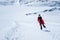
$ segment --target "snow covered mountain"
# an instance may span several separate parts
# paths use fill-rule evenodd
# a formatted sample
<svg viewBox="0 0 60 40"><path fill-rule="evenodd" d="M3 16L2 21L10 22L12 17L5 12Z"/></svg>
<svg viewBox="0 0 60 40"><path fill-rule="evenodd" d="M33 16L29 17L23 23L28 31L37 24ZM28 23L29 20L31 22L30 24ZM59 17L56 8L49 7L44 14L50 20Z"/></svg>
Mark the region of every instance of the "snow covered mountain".
<svg viewBox="0 0 60 40"><path fill-rule="evenodd" d="M58 0L0 0L0 5L14 5L18 3L19 3L19 5L25 4L24 5L26 4L28 6L45 6L54 7L58 6L56 7L60 7L60 1Z"/></svg>
<svg viewBox="0 0 60 40"><path fill-rule="evenodd" d="M27 6L21 6L21 7L17 7L17 6L5 6L5 7L3 6L3 7L0 6L0 40L60 40L60 21L59 20L60 20L60 10L58 10L58 8L52 8L52 9L49 7L46 8L46 7L33 7L31 6L31 7L27 7ZM45 20L45 24L47 28L47 30L49 30L49 31L44 31L45 29L43 28L43 30L41 32L40 27L37 21L37 16L38 16L38 14L41 14L42 17L43 17L43 19ZM45 13L44 10L48 9ZM28 16L24 14L28 14ZM49 9L51 9L50 12ZM52 9L54 9L53 11ZM29 14L30 12L31 14ZM52 11L51 11L52 10ZM58 21L57 21L58 20Z"/></svg>
<svg viewBox="0 0 60 40"><path fill-rule="evenodd" d="M60 4L59 0L55 1L57 0L51 1L53 0L17 0L19 1L15 0L17 1L13 0L0 0L1 3L0 4L0 40L60 40L60 8L59 4L60 6L59 2ZM45 22L45 24L47 28L45 29L44 27L42 31L40 28L40 26L37 20L38 14L42 14L41 15ZM2 5L7 5L5 6L1 6ZM13 1L12 3L10 2ZM49 2L49 6L48 4ZM8 3L5 3L6 2ZM51 6L52 5L54 6Z"/></svg>

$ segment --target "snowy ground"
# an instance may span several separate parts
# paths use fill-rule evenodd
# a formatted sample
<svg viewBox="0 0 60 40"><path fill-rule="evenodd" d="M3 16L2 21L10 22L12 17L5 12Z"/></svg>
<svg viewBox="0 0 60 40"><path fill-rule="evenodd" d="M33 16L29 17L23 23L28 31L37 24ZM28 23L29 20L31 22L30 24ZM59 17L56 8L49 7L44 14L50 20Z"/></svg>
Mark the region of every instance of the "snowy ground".
<svg viewBox="0 0 60 40"><path fill-rule="evenodd" d="M59 22L60 18L60 10L55 10L51 12L47 11L48 12L42 12L46 9L50 9L52 7L31 7L33 6L28 7L24 5L22 6L18 5L20 6L14 6L16 5L12 6L0 6L0 40L60 40L60 20ZM40 28L40 27L37 21L38 14L41 14L41 15L45 21L45 24L47 28L48 31L49 29L49 32L45 31L41 31ZM28 14L31 13L30 15L25 15ZM37 13L37 14L33 14L33 13ZM44 30L44 29L43 28L43 30Z"/></svg>

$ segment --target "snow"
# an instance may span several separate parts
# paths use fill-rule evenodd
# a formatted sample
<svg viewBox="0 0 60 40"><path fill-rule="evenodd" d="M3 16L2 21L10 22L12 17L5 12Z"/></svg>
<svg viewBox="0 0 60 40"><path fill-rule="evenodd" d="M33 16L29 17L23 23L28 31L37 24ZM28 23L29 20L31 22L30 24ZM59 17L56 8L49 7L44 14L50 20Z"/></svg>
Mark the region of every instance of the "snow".
<svg viewBox="0 0 60 40"><path fill-rule="evenodd" d="M26 5L12 5L13 6L9 5L9 6L0 6L0 40L60 40L60 21L59 20L60 20L60 10L58 10L60 8L56 7L57 9L54 10L52 11L49 11L50 9L53 9L54 7L46 7L46 6L43 7L43 6L26 6ZM43 30L40 29L39 23L37 21L38 14L41 14L42 17L42 16L45 22L45 24L47 28L46 29L44 27ZM45 12L43 12L44 10L49 10ZM47 29L48 31L43 31ZM26 14L29 14L29 15L26 15ZM36 14L34 14L35 12ZM30 14L29 13L30 13Z"/></svg>

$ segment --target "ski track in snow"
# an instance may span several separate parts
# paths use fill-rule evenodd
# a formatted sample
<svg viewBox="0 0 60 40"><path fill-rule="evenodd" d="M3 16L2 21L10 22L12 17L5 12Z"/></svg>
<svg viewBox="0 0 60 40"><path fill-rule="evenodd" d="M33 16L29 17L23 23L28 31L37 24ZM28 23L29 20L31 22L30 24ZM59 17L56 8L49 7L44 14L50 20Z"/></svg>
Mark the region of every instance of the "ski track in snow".
<svg viewBox="0 0 60 40"><path fill-rule="evenodd" d="M34 27L33 28L30 26L29 28L28 25L31 25L29 23L26 24L26 23L24 23L22 24L23 27L20 27L20 25L16 22L16 27L12 28L12 30L10 30L10 32L6 36L9 36L5 38L8 40L9 39L9 40L19 40L19 37L21 40L26 40L27 38L25 39L25 37L27 37L28 34L28 37L30 36L32 38L33 36L32 35L35 35L36 33L39 34L39 37L41 37L41 38L43 39L43 38L49 40L50 39L56 40L56 38L59 39L59 37L58 36L60 35L58 33L53 33L51 29L51 32L44 32L44 31L42 31L39 29L39 31L37 29L34 29ZM42 35L45 35L46 36L47 35L49 37L49 39L47 39L47 37L44 38L44 37L42 38ZM42 35L40 35L41 33L44 33ZM32 32L31 34L30 32ZM24 26L23 25L24 24ZM19 33L19 32L21 32ZM33 23L32 23L33 24ZM36 35L37 36L37 35ZM32 36L32 37L31 36Z"/></svg>
<svg viewBox="0 0 60 40"><path fill-rule="evenodd" d="M21 38L21 30L19 29L21 29L19 24L16 22L15 23L15 27L10 28L7 32L4 37L6 38L2 39L3 40L18 40L19 39L20 40Z"/></svg>

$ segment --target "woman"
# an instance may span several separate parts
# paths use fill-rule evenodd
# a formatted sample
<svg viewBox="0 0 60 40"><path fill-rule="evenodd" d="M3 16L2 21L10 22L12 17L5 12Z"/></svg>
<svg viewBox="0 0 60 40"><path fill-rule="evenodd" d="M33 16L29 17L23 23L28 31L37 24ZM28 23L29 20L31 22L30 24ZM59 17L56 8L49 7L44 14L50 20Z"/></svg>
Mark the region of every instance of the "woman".
<svg viewBox="0 0 60 40"><path fill-rule="evenodd" d="M40 25L41 31L42 29L42 25L45 29L47 27L43 24L45 24L43 19L42 18L40 14L38 16L38 21Z"/></svg>

